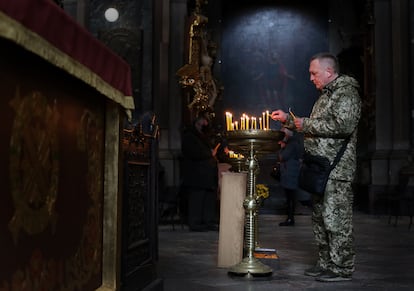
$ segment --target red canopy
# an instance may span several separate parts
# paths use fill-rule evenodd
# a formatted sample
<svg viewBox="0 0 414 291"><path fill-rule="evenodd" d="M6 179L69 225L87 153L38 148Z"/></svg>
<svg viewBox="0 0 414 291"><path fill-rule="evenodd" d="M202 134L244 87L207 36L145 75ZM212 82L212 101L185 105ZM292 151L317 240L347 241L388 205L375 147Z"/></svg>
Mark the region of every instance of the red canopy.
<svg viewBox="0 0 414 291"><path fill-rule="evenodd" d="M132 96L130 67L127 63L98 40L90 33L71 18L63 9L58 6L51 0L0 0L0 12L3 12L6 16L18 22L28 30L33 32L45 40L60 51L84 66L102 79L103 81L122 93L123 96ZM0 19L0 26L11 25L4 22L4 17ZM26 48L31 44L25 44ZM89 84L88 80L84 80Z"/></svg>

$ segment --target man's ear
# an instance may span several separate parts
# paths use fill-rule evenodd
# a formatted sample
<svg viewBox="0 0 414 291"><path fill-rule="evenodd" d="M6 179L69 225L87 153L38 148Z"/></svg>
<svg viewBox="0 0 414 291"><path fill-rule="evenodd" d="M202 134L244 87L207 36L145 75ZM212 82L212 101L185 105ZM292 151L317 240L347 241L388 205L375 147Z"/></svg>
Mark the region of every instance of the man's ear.
<svg viewBox="0 0 414 291"><path fill-rule="evenodd" d="M325 71L326 71L328 77L330 78L334 73L334 71L332 67L327 67Z"/></svg>

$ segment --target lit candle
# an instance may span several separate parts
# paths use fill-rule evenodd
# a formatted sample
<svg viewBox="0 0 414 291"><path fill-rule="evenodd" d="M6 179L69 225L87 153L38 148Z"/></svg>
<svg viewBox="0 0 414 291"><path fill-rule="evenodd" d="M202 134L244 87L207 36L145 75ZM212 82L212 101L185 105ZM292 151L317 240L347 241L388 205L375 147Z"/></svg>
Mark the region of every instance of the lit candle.
<svg viewBox="0 0 414 291"><path fill-rule="evenodd" d="M266 111L266 128L269 129L270 129L269 117L270 117L269 111Z"/></svg>
<svg viewBox="0 0 414 291"><path fill-rule="evenodd" d="M230 129L230 113L228 112L225 113L226 117L226 128L228 132Z"/></svg>
<svg viewBox="0 0 414 291"><path fill-rule="evenodd" d="M260 116L259 119L259 127L262 131L263 127L262 123L262 119Z"/></svg>
<svg viewBox="0 0 414 291"><path fill-rule="evenodd" d="M266 130L266 126L265 119L266 121L265 116L265 112L262 112L262 114L263 120L262 118L263 124L263 129Z"/></svg>
<svg viewBox="0 0 414 291"><path fill-rule="evenodd" d="M236 130L240 129L238 127L238 121L236 121L234 123L235 127L235 131Z"/></svg>
<svg viewBox="0 0 414 291"><path fill-rule="evenodd" d="M241 120L241 130L244 130L245 128L245 119L242 115Z"/></svg>
<svg viewBox="0 0 414 291"><path fill-rule="evenodd" d="M256 117L252 117L252 122L253 124L252 125L253 129L257 129Z"/></svg>
<svg viewBox="0 0 414 291"><path fill-rule="evenodd" d="M246 115L246 130L249 130L250 126L249 122L250 120L249 116Z"/></svg>

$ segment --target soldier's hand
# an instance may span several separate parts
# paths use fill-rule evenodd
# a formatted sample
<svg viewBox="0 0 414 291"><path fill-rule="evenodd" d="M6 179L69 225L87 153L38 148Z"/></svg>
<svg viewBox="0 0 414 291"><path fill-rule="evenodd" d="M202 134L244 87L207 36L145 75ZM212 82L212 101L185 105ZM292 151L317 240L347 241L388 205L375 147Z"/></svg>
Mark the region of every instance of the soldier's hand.
<svg viewBox="0 0 414 291"><path fill-rule="evenodd" d="M287 118L287 113L286 113L282 110L276 110L271 113L271 118L276 121L286 122Z"/></svg>
<svg viewBox="0 0 414 291"><path fill-rule="evenodd" d="M301 131L303 128L303 118L296 117L294 120L294 123L297 130Z"/></svg>

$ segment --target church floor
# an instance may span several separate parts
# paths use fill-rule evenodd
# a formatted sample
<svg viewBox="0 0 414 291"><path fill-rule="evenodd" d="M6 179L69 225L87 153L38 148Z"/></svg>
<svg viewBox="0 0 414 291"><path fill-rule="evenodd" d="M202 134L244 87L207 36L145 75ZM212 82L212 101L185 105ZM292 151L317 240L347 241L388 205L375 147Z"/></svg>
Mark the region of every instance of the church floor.
<svg viewBox="0 0 414 291"><path fill-rule="evenodd" d="M284 290L370 290L374 291L389 290L397 291L404 290L414 290L414 226L409 229L409 217L400 217L397 226L388 223L388 216L381 216L371 215L355 212L354 217L356 256L356 269L352 281L346 282L324 283L315 281L312 277L303 275L304 269L311 267L315 261L316 249L311 228L310 215L306 214L296 216L296 225L292 227L281 227L277 224L284 219L285 215L264 214L259 216L259 226L258 241L261 248L275 248L279 259L262 259L260 260L273 269L272 275L260 278L236 277L228 275L228 268L217 268L218 232L189 232L186 226L176 225L174 231L171 225L159 225L159 248L158 275L163 281L164 291L201 291L218 290L239 291Z"/></svg>

